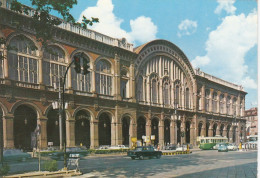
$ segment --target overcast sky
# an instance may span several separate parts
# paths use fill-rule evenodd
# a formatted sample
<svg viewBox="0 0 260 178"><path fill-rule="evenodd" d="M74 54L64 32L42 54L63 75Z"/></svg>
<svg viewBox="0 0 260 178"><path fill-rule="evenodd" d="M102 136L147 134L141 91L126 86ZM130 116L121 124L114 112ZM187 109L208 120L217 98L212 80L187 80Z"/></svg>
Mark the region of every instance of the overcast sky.
<svg viewBox="0 0 260 178"><path fill-rule="evenodd" d="M257 4L256 0L165 0L161 1L157 0L78 0L78 4L71 10L72 15L79 21L84 14L87 17L99 17L100 23L93 25L92 29L110 36L118 38L124 37L136 47L142 44L155 39L164 39L170 41L178 46L184 52L191 62L194 68L199 67L202 71L223 79L243 86L248 93L246 97L246 109L257 106ZM29 0L21 0L21 2L28 4Z"/></svg>

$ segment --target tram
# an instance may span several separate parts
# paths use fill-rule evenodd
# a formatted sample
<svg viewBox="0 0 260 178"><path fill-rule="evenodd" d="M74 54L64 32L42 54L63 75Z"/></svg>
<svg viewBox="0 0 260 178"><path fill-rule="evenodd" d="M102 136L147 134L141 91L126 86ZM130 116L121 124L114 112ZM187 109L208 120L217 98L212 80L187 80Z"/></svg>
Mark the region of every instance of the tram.
<svg viewBox="0 0 260 178"><path fill-rule="evenodd" d="M213 137L197 137L197 141L199 145L199 148L203 150L208 150L213 149L214 146L218 143L228 143L228 139L229 138L220 136L217 136Z"/></svg>

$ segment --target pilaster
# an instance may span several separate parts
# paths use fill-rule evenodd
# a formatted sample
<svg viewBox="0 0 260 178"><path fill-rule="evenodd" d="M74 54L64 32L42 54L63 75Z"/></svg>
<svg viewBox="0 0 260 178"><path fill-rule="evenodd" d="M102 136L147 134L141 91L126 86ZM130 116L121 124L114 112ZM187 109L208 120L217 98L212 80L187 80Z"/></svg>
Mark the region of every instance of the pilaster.
<svg viewBox="0 0 260 178"><path fill-rule="evenodd" d="M205 112L205 86L203 83L201 90L201 101L202 107L202 111Z"/></svg>
<svg viewBox="0 0 260 178"><path fill-rule="evenodd" d="M40 136L38 137L40 137L39 141L40 139L40 145L41 149L44 149L48 147L47 142L47 117L40 117L42 118L38 118L39 124L40 124L40 128L41 132L40 131Z"/></svg>
<svg viewBox="0 0 260 178"><path fill-rule="evenodd" d="M14 123L14 117L13 115L9 115L7 116L3 116L3 134L4 148L7 149L14 148L14 137L13 132L14 134L13 125L14 127L13 121Z"/></svg>
<svg viewBox="0 0 260 178"><path fill-rule="evenodd" d="M91 121L90 124L90 128L91 134L90 132L91 142L91 147L90 145L91 149L93 149L99 147L99 141L98 137L99 139L98 128L98 122L96 121Z"/></svg>
<svg viewBox="0 0 260 178"><path fill-rule="evenodd" d="M68 143L66 143L68 147L74 147L75 145L75 118L71 119L67 119L66 122L66 142Z"/></svg>

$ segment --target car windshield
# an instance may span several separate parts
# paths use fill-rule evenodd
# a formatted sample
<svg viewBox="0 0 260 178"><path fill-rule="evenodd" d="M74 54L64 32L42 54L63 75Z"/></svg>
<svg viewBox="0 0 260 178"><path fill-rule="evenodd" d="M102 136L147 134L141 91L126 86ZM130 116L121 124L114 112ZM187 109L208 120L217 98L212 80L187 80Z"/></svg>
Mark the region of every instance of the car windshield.
<svg viewBox="0 0 260 178"><path fill-rule="evenodd" d="M137 147L136 150L137 151L142 151L142 148L141 147Z"/></svg>

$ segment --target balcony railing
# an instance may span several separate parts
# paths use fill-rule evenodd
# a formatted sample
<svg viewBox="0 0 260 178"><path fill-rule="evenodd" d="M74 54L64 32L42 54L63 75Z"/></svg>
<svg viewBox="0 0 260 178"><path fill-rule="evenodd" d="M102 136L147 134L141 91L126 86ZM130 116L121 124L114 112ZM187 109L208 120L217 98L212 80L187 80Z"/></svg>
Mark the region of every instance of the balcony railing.
<svg viewBox="0 0 260 178"><path fill-rule="evenodd" d="M195 69L195 74L202 77L207 78L207 79L212 81L223 85L228 87L233 88L237 90L244 91L244 87L243 89L242 85L237 85L230 82L228 82L219 78L215 77L204 72L200 71L200 69Z"/></svg>
<svg viewBox="0 0 260 178"><path fill-rule="evenodd" d="M129 43L126 42L124 38L120 39L110 37L95 31L94 30L86 29L79 27L67 22L62 19L58 18L61 22L61 24L56 27L72 32L77 34L103 43L121 48L131 51L133 51L133 44ZM22 15L32 17L35 13L35 9L28 7L30 9L28 13L28 15L24 13L22 13ZM10 11L10 4L6 2L4 3L2 3L2 8L9 9ZM53 18L57 18L58 17L52 16ZM0 0L0 2L4 2L2 1L4 0Z"/></svg>

